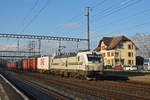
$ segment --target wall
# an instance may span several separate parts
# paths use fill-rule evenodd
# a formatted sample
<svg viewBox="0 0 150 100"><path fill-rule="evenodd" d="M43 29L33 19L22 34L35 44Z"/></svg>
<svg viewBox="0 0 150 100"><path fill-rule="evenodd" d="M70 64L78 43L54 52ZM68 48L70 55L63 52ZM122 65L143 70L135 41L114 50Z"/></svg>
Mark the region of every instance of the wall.
<svg viewBox="0 0 150 100"><path fill-rule="evenodd" d="M101 43L101 52L104 58L104 65L113 65L111 66L120 65L136 65L136 56L135 52L136 48L134 44L130 41L122 41L124 42L120 42L113 50L108 50L104 49L108 47L104 44L104 42ZM122 48L119 48L119 45L122 44ZM131 45L131 49L128 48L128 45ZM130 63L132 64L129 64L129 59L131 61ZM128 52L129 53L130 51L130 58L129 56ZM109 54L108 52L110 52L110 56ZM105 52L105 56L104 54ZM113 56L112 54L113 52Z"/></svg>

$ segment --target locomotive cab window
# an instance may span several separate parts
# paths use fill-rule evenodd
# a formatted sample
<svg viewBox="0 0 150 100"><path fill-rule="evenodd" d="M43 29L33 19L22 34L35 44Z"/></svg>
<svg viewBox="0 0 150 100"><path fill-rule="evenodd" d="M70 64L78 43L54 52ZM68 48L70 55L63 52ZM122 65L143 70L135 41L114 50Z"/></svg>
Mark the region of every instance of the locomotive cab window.
<svg viewBox="0 0 150 100"><path fill-rule="evenodd" d="M101 62L101 55L99 54L87 54L88 61L93 62Z"/></svg>
<svg viewBox="0 0 150 100"><path fill-rule="evenodd" d="M80 61L80 57L78 55L78 63Z"/></svg>

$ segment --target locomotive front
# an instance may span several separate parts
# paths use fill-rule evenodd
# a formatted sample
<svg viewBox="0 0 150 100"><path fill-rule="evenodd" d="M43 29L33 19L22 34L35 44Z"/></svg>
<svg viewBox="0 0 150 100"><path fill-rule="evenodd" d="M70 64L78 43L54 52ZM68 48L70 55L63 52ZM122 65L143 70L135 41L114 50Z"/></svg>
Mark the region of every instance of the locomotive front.
<svg viewBox="0 0 150 100"><path fill-rule="evenodd" d="M85 66L86 76L89 77L95 77L100 75L103 74L104 66L103 68L104 64L103 59L101 55L101 53L97 52L87 52L83 53L85 60Z"/></svg>

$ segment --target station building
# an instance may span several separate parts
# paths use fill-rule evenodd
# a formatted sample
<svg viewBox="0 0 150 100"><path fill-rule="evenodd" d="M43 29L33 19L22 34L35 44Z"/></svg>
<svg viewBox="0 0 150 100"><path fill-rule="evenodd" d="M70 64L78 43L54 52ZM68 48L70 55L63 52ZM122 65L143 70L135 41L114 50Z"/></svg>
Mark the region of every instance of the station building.
<svg viewBox="0 0 150 100"><path fill-rule="evenodd" d="M97 48L95 48L95 51L101 51L102 55L104 59L104 65L109 65L113 66L122 65L136 65L136 50L138 49L134 43L128 38L124 36L118 36L116 37L103 37L100 41Z"/></svg>

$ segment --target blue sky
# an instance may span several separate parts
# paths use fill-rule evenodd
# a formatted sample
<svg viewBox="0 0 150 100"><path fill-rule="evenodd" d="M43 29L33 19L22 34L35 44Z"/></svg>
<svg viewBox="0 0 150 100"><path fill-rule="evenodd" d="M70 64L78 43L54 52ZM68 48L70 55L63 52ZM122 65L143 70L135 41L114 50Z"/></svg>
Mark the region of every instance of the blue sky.
<svg viewBox="0 0 150 100"><path fill-rule="evenodd" d="M149 33L150 17L150 8L149 3L150 5L150 0L0 0L0 32L3 33L11 33L28 34L41 35L60 36L75 37L82 38L86 38L86 17L84 16L87 12L86 8L84 7L88 6L92 7L91 11L90 12L90 20L91 42L92 48L96 48L94 47L97 46L98 42L102 37L107 36L112 36L125 35L130 37L137 33Z"/></svg>

